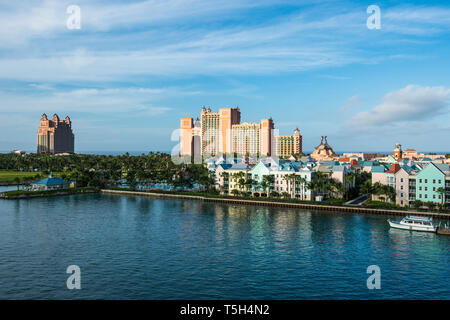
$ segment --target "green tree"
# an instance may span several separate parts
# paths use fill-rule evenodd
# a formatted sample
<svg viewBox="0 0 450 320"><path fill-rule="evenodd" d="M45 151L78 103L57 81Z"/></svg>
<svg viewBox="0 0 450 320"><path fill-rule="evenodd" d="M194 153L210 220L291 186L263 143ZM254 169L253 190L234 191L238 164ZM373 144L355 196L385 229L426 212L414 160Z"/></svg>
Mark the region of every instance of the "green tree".
<svg viewBox="0 0 450 320"><path fill-rule="evenodd" d="M428 201L429 202L425 202L425 206L427 207L429 211L432 211L436 206L434 202Z"/></svg>
<svg viewBox="0 0 450 320"><path fill-rule="evenodd" d="M413 201L412 205L416 210L422 207L423 206L423 202L419 200L414 200L416 201Z"/></svg>
<svg viewBox="0 0 450 320"><path fill-rule="evenodd" d="M441 187L437 188L436 192L440 195L441 201L441 205L444 206L445 198L445 189L446 188Z"/></svg>

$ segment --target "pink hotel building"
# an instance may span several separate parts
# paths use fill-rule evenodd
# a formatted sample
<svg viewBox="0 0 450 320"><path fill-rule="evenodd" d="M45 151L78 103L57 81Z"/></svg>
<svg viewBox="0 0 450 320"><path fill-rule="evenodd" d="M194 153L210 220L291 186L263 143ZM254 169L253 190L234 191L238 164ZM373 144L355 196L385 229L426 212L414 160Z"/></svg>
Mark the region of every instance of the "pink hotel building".
<svg viewBox="0 0 450 320"><path fill-rule="evenodd" d="M236 154L240 156L248 155L253 156L288 156L293 154L302 152L302 138L297 128L292 136L274 136L274 123L272 119L262 119L260 123L241 123L241 114L239 108L220 108L218 112L212 112L210 108L202 107L201 118L194 121L193 118L181 118L180 125L180 156L202 156L226 154Z"/></svg>

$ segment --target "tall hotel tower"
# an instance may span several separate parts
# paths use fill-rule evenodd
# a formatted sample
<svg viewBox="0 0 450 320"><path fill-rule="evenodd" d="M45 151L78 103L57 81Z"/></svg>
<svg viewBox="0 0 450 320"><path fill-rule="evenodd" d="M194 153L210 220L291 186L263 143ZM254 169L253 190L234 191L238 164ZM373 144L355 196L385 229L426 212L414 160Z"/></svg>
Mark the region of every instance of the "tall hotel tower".
<svg viewBox="0 0 450 320"><path fill-rule="evenodd" d="M241 119L241 114L239 108L220 108L218 112L211 112L210 108L202 107L201 116L201 121L197 119L195 123L192 118L181 118L181 132L180 155L185 156L212 155L227 154L248 155L271 156L273 143L273 134L274 124L272 119L262 119L260 123L240 123Z"/></svg>
<svg viewBox="0 0 450 320"><path fill-rule="evenodd" d="M298 128L297 127L294 131L293 135L282 135L276 136L276 148L277 156L284 158L296 154L302 153L302 137Z"/></svg>
<svg viewBox="0 0 450 320"><path fill-rule="evenodd" d="M54 114L51 120L48 119L46 114L43 114L40 120L40 126L37 135L37 154L46 153L52 154L65 153L74 153L74 136L71 125L72 123L68 115L64 120L60 120L57 114Z"/></svg>

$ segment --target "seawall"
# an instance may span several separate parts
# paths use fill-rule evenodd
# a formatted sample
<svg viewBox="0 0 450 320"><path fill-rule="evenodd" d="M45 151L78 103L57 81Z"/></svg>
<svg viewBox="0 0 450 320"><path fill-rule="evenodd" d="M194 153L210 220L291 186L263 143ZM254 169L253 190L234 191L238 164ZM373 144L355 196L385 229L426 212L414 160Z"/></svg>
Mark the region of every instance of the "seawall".
<svg viewBox="0 0 450 320"><path fill-rule="evenodd" d="M429 212L395 210L370 208L341 206L325 205L283 202L240 199L218 198L203 197L203 196L169 194L159 193L145 192L127 191L103 189L99 191L103 193L114 194L134 195L143 196L147 196L165 198L171 198L195 200L210 202L215 202L232 204L253 205L260 206L281 207L307 209L329 211L337 211L353 213L379 214L384 215L402 216L411 215L431 217L441 219L450 219L450 214Z"/></svg>

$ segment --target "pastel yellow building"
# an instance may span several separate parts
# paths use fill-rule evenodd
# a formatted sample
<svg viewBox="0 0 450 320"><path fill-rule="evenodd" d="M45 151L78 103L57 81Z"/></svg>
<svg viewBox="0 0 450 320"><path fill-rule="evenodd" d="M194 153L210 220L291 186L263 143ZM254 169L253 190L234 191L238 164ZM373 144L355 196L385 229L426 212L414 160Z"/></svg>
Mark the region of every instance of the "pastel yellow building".
<svg viewBox="0 0 450 320"><path fill-rule="evenodd" d="M294 134L290 135L282 135L276 136L276 152L277 156L283 158L290 157L291 155L298 154L302 153L302 137L298 128L294 129Z"/></svg>

